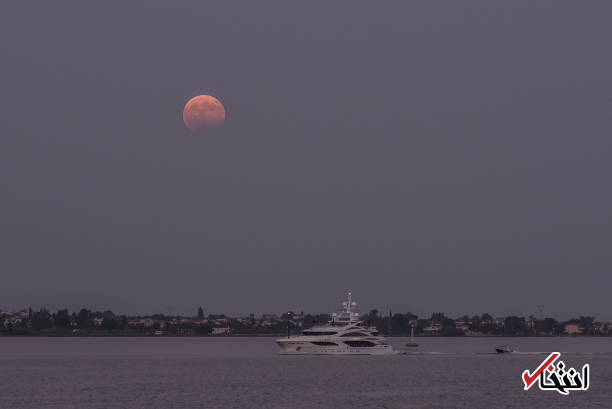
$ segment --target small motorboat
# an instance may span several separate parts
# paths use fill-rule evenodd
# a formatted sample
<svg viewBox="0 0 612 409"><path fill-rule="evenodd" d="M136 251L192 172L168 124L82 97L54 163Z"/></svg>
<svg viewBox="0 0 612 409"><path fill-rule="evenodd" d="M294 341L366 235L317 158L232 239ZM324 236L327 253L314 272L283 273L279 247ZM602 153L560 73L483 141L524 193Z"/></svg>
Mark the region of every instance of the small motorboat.
<svg viewBox="0 0 612 409"><path fill-rule="evenodd" d="M411 336L409 342L406 343L406 346L409 347L418 347L418 344L415 342L414 337L414 328L415 327L411 328Z"/></svg>
<svg viewBox="0 0 612 409"><path fill-rule="evenodd" d="M506 345L496 346L495 349L496 353L500 354L507 353L511 353L515 351L508 346Z"/></svg>

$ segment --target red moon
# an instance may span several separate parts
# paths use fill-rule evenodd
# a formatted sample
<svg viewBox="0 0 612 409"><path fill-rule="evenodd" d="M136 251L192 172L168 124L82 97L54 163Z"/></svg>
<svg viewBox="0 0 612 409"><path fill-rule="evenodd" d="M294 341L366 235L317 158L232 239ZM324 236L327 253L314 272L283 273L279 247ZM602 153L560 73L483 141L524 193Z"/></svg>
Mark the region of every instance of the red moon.
<svg viewBox="0 0 612 409"><path fill-rule="evenodd" d="M226 116L225 108L217 98L207 95L199 95L189 100L185 106L183 112L183 120L187 128L193 132L202 132L212 128L218 128L223 126Z"/></svg>

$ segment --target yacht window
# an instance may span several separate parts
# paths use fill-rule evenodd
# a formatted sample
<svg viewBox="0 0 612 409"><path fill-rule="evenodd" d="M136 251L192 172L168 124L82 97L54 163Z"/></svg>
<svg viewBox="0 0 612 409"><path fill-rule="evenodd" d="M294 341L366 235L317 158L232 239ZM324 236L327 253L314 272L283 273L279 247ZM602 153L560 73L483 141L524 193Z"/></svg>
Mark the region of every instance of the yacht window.
<svg viewBox="0 0 612 409"><path fill-rule="evenodd" d="M315 345L322 346L337 346L337 344L333 342L321 341L312 341L311 343Z"/></svg>
<svg viewBox="0 0 612 409"><path fill-rule="evenodd" d="M319 336L320 335L334 335L338 333L334 331L310 331L306 330L308 331L303 331L303 335Z"/></svg>
<svg viewBox="0 0 612 409"><path fill-rule="evenodd" d="M371 347L375 346L375 344L369 341L344 341L344 343L351 347Z"/></svg>
<svg viewBox="0 0 612 409"><path fill-rule="evenodd" d="M358 332L351 332L341 335L341 337L366 337L370 335L368 334Z"/></svg>

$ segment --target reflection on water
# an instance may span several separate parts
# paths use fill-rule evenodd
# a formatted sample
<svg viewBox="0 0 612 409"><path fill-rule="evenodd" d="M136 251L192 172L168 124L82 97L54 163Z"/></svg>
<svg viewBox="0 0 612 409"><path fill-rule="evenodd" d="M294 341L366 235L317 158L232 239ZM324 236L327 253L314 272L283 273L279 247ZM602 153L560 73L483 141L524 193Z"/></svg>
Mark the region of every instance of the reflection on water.
<svg viewBox="0 0 612 409"><path fill-rule="evenodd" d="M49 408L53 409L132 408L351 408L545 408L550 407L609 408L612 395L612 338L503 338L460 338L418 338L419 348L402 348L408 339L391 337L390 342L401 354L390 356L279 356L272 338L5 338L0 338L0 409ZM585 392L576 392L568 396L558 396L535 389L523 391L520 377L523 370L536 368L544 355L552 351L561 351L568 365L580 367L585 363L591 363L591 388ZM498 355L493 348L501 343L507 344L518 352Z"/></svg>

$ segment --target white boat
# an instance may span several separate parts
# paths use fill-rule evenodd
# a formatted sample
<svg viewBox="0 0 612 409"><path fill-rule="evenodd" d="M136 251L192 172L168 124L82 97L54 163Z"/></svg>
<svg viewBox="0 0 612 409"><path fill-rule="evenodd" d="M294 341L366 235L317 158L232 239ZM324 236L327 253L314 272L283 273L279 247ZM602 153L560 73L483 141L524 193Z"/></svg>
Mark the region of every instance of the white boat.
<svg viewBox="0 0 612 409"><path fill-rule="evenodd" d="M332 314L332 319L326 325L316 326L302 332L302 335L276 339L277 344L282 348L281 353L288 354L362 355L385 355L394 353L392 347L386 343L385 338L379 335L375 327L366 326L359 318L359 314L352 311L356 304L352 299L352 295L349 291L347 300L343 302L340 312Z"/></svg>

